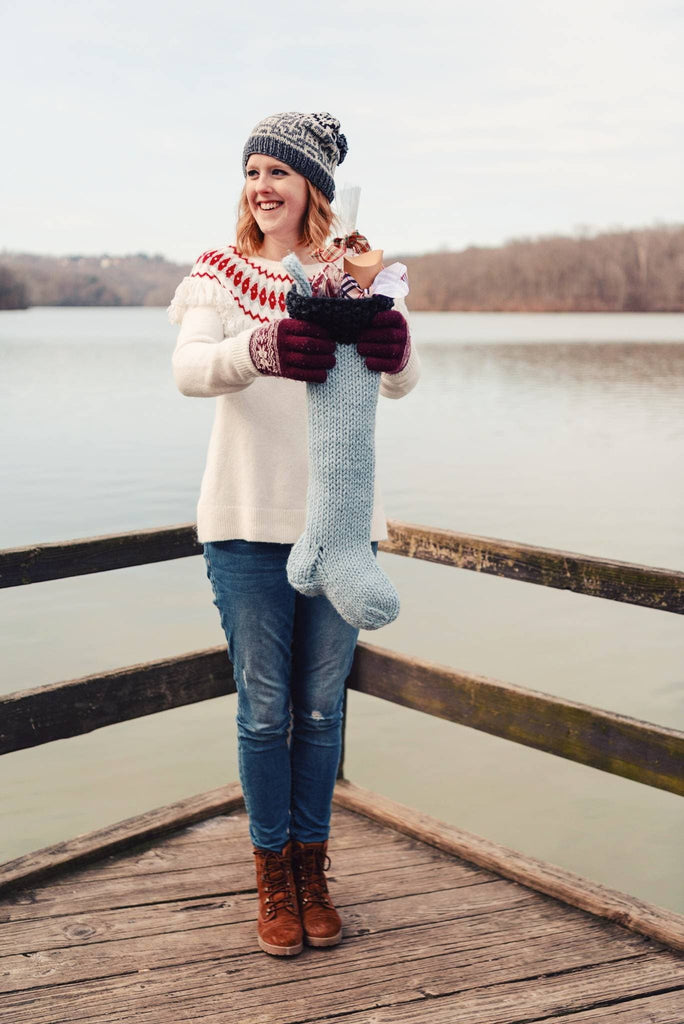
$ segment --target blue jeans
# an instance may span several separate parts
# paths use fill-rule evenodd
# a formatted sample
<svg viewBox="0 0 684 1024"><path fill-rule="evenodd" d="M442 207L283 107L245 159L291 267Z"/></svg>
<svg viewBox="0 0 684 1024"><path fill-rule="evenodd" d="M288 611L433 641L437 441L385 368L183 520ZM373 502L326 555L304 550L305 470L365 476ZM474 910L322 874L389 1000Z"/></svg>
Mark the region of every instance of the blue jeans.
<svg viewBox="0 0 684 1024"><path fill-rule="evenodd" d="M302 842L319 842L328 839L332 797L340 758L344 684L350 671L359 632L342 618L325 595L305 598L288 583L286 567L292 544L231 540L203 543L207 571L227 642L238 694L237 716L239 773L250 823L250 837L255 847L280 851L291 837ZM378 541L370 543L376 557Z"/></svg>

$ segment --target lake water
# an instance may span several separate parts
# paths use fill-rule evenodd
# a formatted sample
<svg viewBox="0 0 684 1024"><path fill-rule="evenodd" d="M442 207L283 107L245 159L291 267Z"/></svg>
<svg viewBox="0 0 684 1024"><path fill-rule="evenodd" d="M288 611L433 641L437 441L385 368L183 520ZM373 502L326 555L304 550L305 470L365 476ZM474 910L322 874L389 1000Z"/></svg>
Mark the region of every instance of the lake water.
<svg viewBox="0 0 684 1024"><path fill-rule="evenodd" d="M420 385L401 401L380 400L377 424L378 470L389 518L679 570L684 569L684 314L435 314L413 315L413 334L424 364ZM182 397L174 385L170 360L176 333L161 309L40 309L0 313L3 507L1 548L193 521L215 401ZM463 727L350 693L346 772L352 780L463 828L671 909L684 910L681 852L684 839L684 805L675 796ZM403 608L397 622L360 639L414 656L678 728L684 728L684 643L681 617L379 553L381 563L399 591ZM237 779L234 695L126 723L0 758L0 861ZM225 643L200 557L0 591L1 690L8 692Z"/></svg>

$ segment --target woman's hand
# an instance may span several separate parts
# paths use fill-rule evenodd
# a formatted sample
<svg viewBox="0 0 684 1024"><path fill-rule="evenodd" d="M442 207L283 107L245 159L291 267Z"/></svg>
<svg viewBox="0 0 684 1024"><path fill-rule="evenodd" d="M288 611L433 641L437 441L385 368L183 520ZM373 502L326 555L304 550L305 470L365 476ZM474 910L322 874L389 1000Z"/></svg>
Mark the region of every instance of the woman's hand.
<svg viewBox="0 0 684 1024"><path fill-rule="evenodd" d="M321 383L325 382L328 370L335 366L335 343L321 326L306 321L284 318L264 325L253 332L249 340L250 355L257 370L264 375L278 376L303 381Z"/></svg>
<svg viewBox="0 0 684 1024"><path fill-rule="evenodd" d="M365 358L367 368L372 371L394 374L405 368L410 354L410 334L406 320L396 309L377 313L369 325L359 333L356 347L359 354Z"/></svg>

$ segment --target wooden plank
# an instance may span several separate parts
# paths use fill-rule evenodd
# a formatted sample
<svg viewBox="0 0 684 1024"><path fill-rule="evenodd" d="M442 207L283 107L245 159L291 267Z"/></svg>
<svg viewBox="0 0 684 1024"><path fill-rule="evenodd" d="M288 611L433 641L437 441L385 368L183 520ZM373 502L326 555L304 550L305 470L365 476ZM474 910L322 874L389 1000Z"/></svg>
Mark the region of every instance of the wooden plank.
<svg viewBox="0 0 684 1024"><path fill-rule="evenodd" d="M5 549L0 552L0 588L18 586L168 560L201 554L204 548L197 540L195 524L189 523L167 527L134 531Z"/></svg>
<svg viewBox="0 0 684 1024"><path fill-rule="evenodd" d="M98 860L79 870L78 878L82 881L90 878L100 881L137 875L158 874L170 871L196 870L207 867L216 867L231 863L251 861L253 847L248 835L241 831L229 837L215 838L214 842L188 843L174 843L175 835L168 841L158 837ZM353 826L346 830L335 829L331 834L329 850L336 853L343 850L356 851L359 865L363 864L369 846L382 847L388 850L397 845L398 835L387 828L377 837L361 828L357 833ZM61 874L53 882L58 885L65 883L65 879ZM464 865L464 869L473 870L472 866Z"/></svg>
<svg viewBox="0 0 684 1024"><path fill-rule="evenodd" d="M583 964L587 956L612 958L643 952L643 943L627 931L609 939L600 930L592 929L579 914L575 920L548 907L540 914L539 897L531 904L523 888L503 880L495 883L404 898L361 903L351 907L346 904L343 891L333 893L343 917L345 943L354 938L393 933L383 945L383 956L393 960L398 937L403 945L407 928L422 946L432 941L438 951L447 937L463 952L480 947L484 939L492 958L513 952L516 943L522 944L530 957L532 948L554 948L559 958L567 946L577 950ZM45 945L37 923L33 923L32 945L15 945L13 953L0 957L0 993L38 986L46 975L53 986L137 970L142 962L148 970L182 963L187 964L218 957L256 952L256 899L253 893L228 910L229 922L218 922L212 910L201 914L201 922L191 926L182 910L155 917L157 930L117 937L108 932L98 940L80 944L79 937L84 928L83 919L70 926L68 946L63 935L61 946L51 949ZM137 917L144 926L147 907L138 909ZM16 930L15 944L22 931L10 925L9 943ZM374 957L379 957L378 943L374 945ZM338 958L335 968L340 969L343 958ZM167 927L159 929L164 919Z"/></svg>
<svg viewBox="0 0 684 1024"><path fill-rule="evenodd" d="M139 840L162 834L214 815L227 813L244 805L240 783L233 783L132 817L112 825L39 850L4 863L0 865L0 895L15 887L44 878L56 871L70 868L103 855L127 848Z"/></svg>
<svg viewBox="0 0 684 1024"><path fill-rule="evenodd" d="M0 697L0 754L7 753L82 734L120 722L237 692L232 670L225 645L183 655L14 692Z"/></svg>
<svg viewBox="0 0 684 1024"><path fill-rule="evenodd" d="M223 892L150 902L162 889L156 879L146 902L113 908L92 906L93 900L64 901L62 893L46 893L38 906L50 912L44 916L10 920L7 906L0 903L0 915L8 917L0 931L0 956L107 941L255 920L254 883L251 864L245 863L236 877L243 891L233 891L225 884ZM468 903L461 890L469 887L482 888L493 885L498 887L487 894L488 907L500 915L519 915L521 907L535 919L549 913L545 903L539 908L539 898L524 887L504 888L513 884L482 871L464 867L455 859L439 866L437 871L433 861L387 868L381 872L358 873L353 866L346 868L335 858L329 878L330 889L337 906L344 911L345 934L369 933L367 916L362 926L355 927L360 918L356 908L379 907L376 923L403 899L429 904L440 899L452 900L461 912ZM483 914L481 901L478 920Z"/></svg>
<svg viewBox="0 0 684 1024"><path fill-rule="evenodd" d="M539 1018L529 1024L605 1024L684 1024L684 991L680 989L666 993L592 1008L567 1015Z"/></svg>
<svg viewBox="0 0 684 1024"><path fill-rule="evenodd" d="M0 904L0 924L23 920L37 920L56 915L72 915L127 906L131 907L176 900L204 897L211 899L221 895L253 891L255 887L254 860L250 845L246 843L240 860L194 868L138 875L134 872L112 878L99 878L97 872L84 868L46 884L22 889L6 895ZM362 877L369 895L373 892L374 884L373 874L385 870L390 857L393 868L413 871L428 865L434 877L436 860L427 846L418 844L414 847L390 843L374 845L364 862ZM344 872L359 873L358 852L354 849L335 853L335 869L331 876L337 880Z"/></svg>
<svg viewBox="0 0 684 1024"><path fill-rule="evenodd" d="M186 827L171 835L149 840L149 845L157 845L161 848L189 845L215 844L217 840L229 839L237 835L243 836L248 842L248 819L245 811L236 811L226 815L217 815ZM364 816L341 808L334 808L331 820L331 844L336 845L341 837L349 837L349 845L363 845L370 841L386 841L393 836L393 832Z"/></svg>
<svg viewBox="0 0 684 1024"><path fill-rule="evenodd" d="M500 539L467 534L388 519L388 539L379 543L379 550L393 554L411 557L572 592L676 613L684 615L684 572L607 559Z"/></svg>
<svg viewBox="0 0 684 1024"><path fill-rule="evenodd" d="M86 839L92 849L98 850L98 842L103 842L101 859L85 867L77 861L67 861L60 865L60 874L48 884L59 885L67 876L66 872L77 870L81 880L91 875L103 878L115 873L128 874L146 871L147 861L159 863L189 861L188 865L196 866L200 863L224 863L227 857L236 857L236 851L242 854L237 859L249 859L252 851L248 819L238 782L188 798L76 838L76 850ZM390 845L405 841L397 833L364 817L342 809L333 809L330 843L336 848L366 847L369 843ZM183 824L183 816L198 807L206 807L209 814L214 805L221 807L224 794L238 801L234 809L231 804L227 812L219 811L209 817ZM172 833L147 831L153 819L149 815L159 815L162 821L181 821ZM107 843L121 826L122 834L131 838L127 846L110 850ZM61 843L46 849L60 854L65 844ZM413 841L412 849L420 849L419 844ZM138 837L137 827L143 830Z"/></svg>
<svg viewBox="0 0 684 1024"><path fill-rule="evenodd" d="M576 553L393 520L388 520L388 539L379 543L379 550L536 584L677 613L684 614L684 572L589 556ZM201 554L203 546L197 542L195 523L174 526L0 550L0 587L9 587Z"/></svg>
<svg viewBox="0 0 684 1024"><path fill-rule="evenodd" d="M198 846L206 844L213 845L226 839L230 839L238 835L243 836L247 835L245 811L237 810L224 814L218 814L183 827L174 833L149 839L136 844L135 850L158 846L163 849L167 846L187 845ZM376 824L375 828L382 828Z"/></svg>
<svg viewBox="0 0 684 1024"><path fill-rule="evenodd" d="M684 989L677 985L665 991L643 994L637 990L640 964L627 963L623 966L602 965L582 971L517 981L492 988L485 986L446 996L438 996L428 991L422 992L410 1003L374 1007L370 1016L368 1012L335 1014L325 1017L325 1024L592 1024L596 1021L613 1024L684 1024ZM212 1017L212 1024L232 1024L238 1017ZM652 969L652 986L669 984ZM158 1024L149 1019L143 1024Z"/></svg>
<svg viewBox="0 0 684 1024"><path fill-rule="evenodd" d="M474 834L439 821L430 816L348 782L342 781L336 784L334 799L336 804L358 812L447 852L463 858L556 899L655 939L674 949L684 950L684 916L606 887L556 866L521 853Z"/></svg>
<svg viewBox="0 0 684 1024"><path fill-rule="evenodd" d="M331 951L310 950L283 963L258 952L252 955L226 954L191 963L179 962L151 970L139 966L137 971L52 986L48 967L43 986L8 994L3 999L3 1008L11 1024L54 1024L55 998L59 998L60 1019L95 1024L113 1020L135 1020L137 1024L177 1024L193 1020L263 1024L275 1020L282 1024L346 1019L375 1024L383 1019L381 1007L403 1008L407 1013L386 1019L420 1022L425 1001L448 995L456 1012L450 1020L479 1024L512 1024L544 1014L569 1012L616 998L616 989L624 999L678 988L682 980L682 965L667 951L589 962L598 951L578 945L567 951L558 935L527 945L521 940L496 947L492 957L486 945L461 950L455 938L435 944L435 931L423 930L421 936L392 933L350 940ZM568 958L574 966L564 970Z"/></svg>
<svg viewBox="0 0 684 1024"><path fill-rule="evenodd" d="M172 849L148 849L138 856L135 849L123 858L119 853L51 880L51 891L57 893L61 887L71 890L76 884L92 883L95 888L102 888L106 884L120 879L122 883L135 884L144 892L146 883L154 884L152 877L181 875L185 872L198 874L205 870L222 869L249 864L248 877L253 884L253 848L250 840L236 838L227 843L222 843L212 856L193 856L195 847L183 847ZM344 862L353 863L358 871L365 870L364 865L370 863L369 871L377 867L377 856L391 857L394 850L399 851L399 856L409 858L409 864L428 856L421 844L406 845L398 843L390 830L386 830L386 839L373 843L373 850L359 851L357 845L335 844L336 860L344 855Z"/></svg>
<svg viewBox="0 0 684 1024"><path fill-rule="evenodd" d="M189 906L194 899L211 904L217 900L232 900L255 891L254 869L252 860L198 871L194 880L191 872L166 872L132 883L130 878L105 884L61 885L59 891L42 887L32 890L23 890L0 901L0 921L6 935L10 927L33 924L49 927L48 921L63 922L64 927L70 927L70 921L85 920L87 916L117 913L123 907L134 918L152 904ZM354 902L396 899L401 896L428 893L480 884L494 884L490 880L467 874L459 863L435 871L435 862L427 859L408 860L404 854L396 867L386 867L388 850L386 846L379 850L374 872L359 873L335 859L333 871L328 875L332 892L344 884L345 901ZM523 893L515 896L516 904L533 902L531 891L522 886Z"/></svg>
<svg viewBox="0 0 684 1024"><path fill-rule="evenodd" d="M684 795L684 732L668 728L519 686L464 672L365 643L358 643L347 685L352 689L521 744L680 795Z"/></svg>

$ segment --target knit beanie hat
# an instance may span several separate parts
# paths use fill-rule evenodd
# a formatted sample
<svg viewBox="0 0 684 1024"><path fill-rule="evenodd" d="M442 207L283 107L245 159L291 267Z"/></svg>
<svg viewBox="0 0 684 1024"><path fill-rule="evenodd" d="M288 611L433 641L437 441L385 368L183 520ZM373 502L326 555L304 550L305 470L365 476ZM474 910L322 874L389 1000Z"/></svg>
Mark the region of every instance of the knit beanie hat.
<svg viewBox="0 0 684 1024"><path fill-rule="evenodd" d="M246 165L250 154L260 154L270 156L287 164L314 184L331 202L335 195L334 173L336 166L343 161L348 149L346 137L340 133L340 121L328 112L311 113L285 112L266 117L256 125L246 143L243 152L243 172L246 177Z"/></svg>

